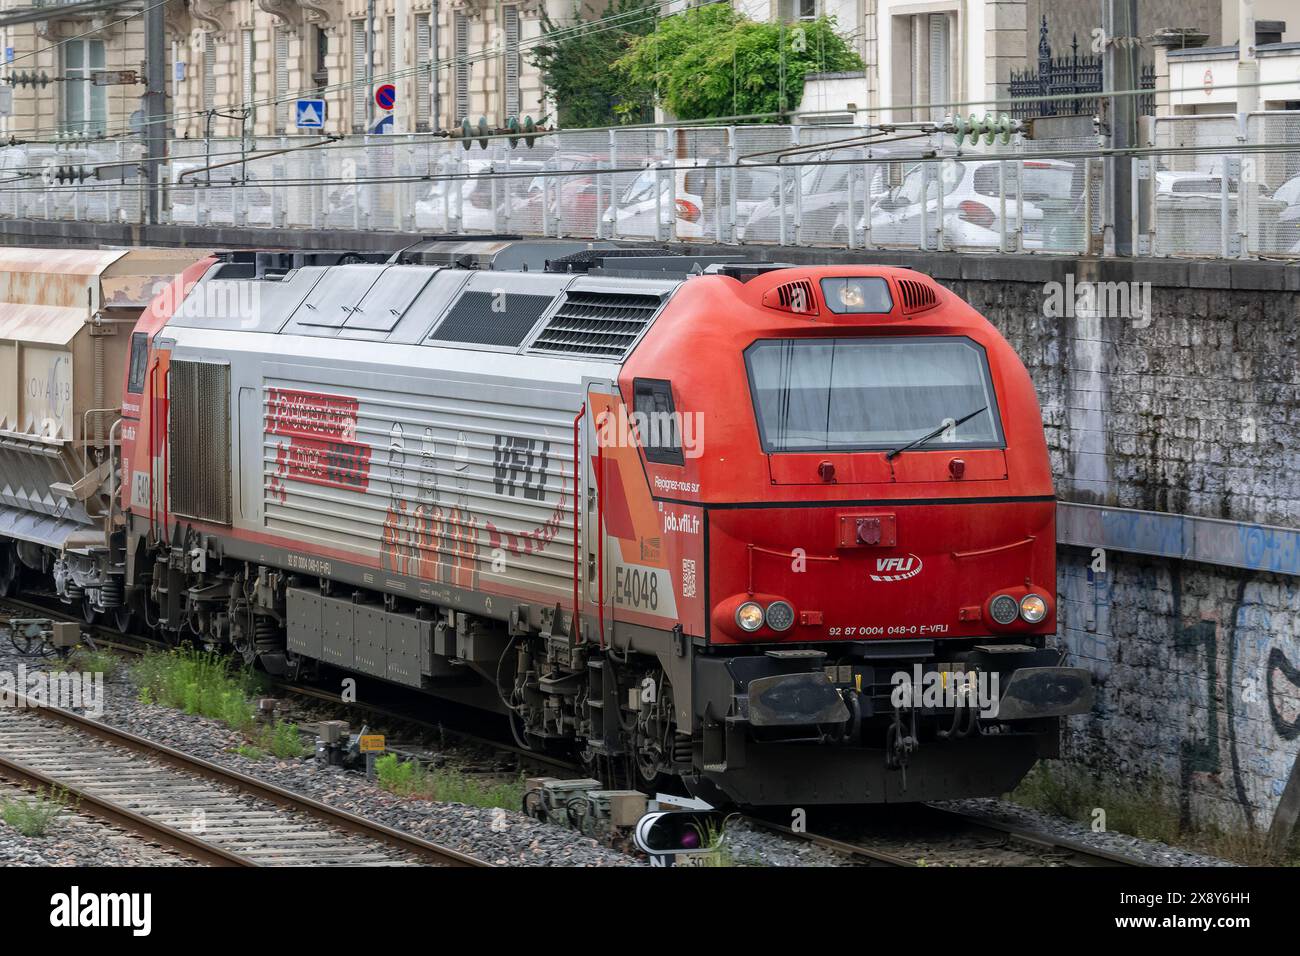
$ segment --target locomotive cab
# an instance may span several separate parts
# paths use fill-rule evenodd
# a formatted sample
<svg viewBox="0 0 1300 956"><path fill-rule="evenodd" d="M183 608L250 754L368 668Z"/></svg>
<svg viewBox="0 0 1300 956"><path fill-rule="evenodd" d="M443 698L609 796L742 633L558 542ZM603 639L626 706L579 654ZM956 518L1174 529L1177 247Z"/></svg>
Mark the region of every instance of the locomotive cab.
<svg viewBox="0 0 1300 956"><path fill-rule="evenodd" d="M1014 351L986 320L932 280L903 269L782 269L750 278L688 282L629 361L621 382L625 395L651 381L671 383L670 405L685 421L698 413L696 456L673 458L650 446L643 459L652 487L698 489L698 493L656 495L661 510L699 508L707 594L694 691L700 791L743 803L861 802L997 793L1012 787L1040 754L1054 754L1059 718L1091 708L1088 672L1065 666L1047 642L1055 630L1055 504L1040 414L1030 379ZM669 551L689 523L664 521ZM811 744L836 744L836 757Z"/></svg>

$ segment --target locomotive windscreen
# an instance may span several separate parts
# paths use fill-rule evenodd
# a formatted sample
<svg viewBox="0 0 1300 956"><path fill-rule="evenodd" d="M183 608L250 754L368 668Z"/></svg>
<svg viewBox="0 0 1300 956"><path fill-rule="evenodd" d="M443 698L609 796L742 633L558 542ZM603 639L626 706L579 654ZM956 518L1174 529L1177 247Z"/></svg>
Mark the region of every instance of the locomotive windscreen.
<svg viewBox="0 0 1300 956"><path fill-rule="evenodd" d="M769 452L887 450L918 438L945 423L970 417L934 440L949 448L1002 447L1002 434L985 351L969 339L959 337L763 340L747 349L746 358L764 449Z"/></svg>

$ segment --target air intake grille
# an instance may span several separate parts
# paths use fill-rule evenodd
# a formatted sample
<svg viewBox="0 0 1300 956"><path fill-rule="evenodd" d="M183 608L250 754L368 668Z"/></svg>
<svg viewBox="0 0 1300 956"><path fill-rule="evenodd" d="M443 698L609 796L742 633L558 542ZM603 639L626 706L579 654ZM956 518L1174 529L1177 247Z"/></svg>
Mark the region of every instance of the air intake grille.
<svg viewBox="0 0 1300 956"><path fill-rule="evenodd" d="M819 311L810 281L801 279L781 284L763 295L763 304L768 307L803 315L818 315Z"/></svg>
<svg viewBox="0 0 1300 956"><path fill-rule="evenodd" d="M231 520L230 509L231 453L229 410L229 367L219 364L172 360L169 373L169 474L170 510L178 516L229 525Z"/></svg>
<svg viewBox="0 0 1300 956"><path fill-rule="evenodd" d="M532 351L580 355L620 360L624 357L658 310L662 301L659 295L613 293L569 290L560 306L533 344Z"/></svg>
<svg viewBox="0 0 1300 956"><path fill-rule="evenodd" d="M430 340L481 344L499 346L519 346L532 330L543 313L553 300L552 296L471 290L463 293L431 335Z"/></svg>
<svg viewBox="0 0 1300 956"><path fill-rule="evenodd" d="M898 279L897 281L902 301L902 310L906 315L930 309L937 305L938 299L934 288L928 284L911 279Z"/></svg>

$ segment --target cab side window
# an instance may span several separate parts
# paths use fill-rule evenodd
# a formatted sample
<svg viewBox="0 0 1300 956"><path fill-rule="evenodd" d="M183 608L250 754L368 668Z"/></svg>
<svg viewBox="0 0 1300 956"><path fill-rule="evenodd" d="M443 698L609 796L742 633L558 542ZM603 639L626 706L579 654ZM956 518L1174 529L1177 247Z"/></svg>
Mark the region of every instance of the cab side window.
<svg viewBox="0 0 1300 956"><path fill-rule="evenodd" d="M684 465L684 459L678 420L675 411L671 385L668 380L646 379L634 379L634 410L639 436L648 461L659 464Z"/></svg>
<svg viewBox="0 0 1300 956"><path fill-rule="evenodd" d="M132 334L128 383L127 388L128 392L137 394L143 392L148 362L148 333L138 332Z"/></svg>

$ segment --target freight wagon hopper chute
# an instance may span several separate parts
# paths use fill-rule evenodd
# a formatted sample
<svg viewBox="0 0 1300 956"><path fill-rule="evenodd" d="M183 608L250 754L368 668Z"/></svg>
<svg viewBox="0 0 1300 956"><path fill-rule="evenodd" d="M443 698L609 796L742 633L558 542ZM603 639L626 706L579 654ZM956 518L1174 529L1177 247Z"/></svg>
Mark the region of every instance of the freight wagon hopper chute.
<svg viewBox="0 0 1300 956"><path fill-rule="evenodd" d="M32 568L67 551L81 553L77 574L65 574L78 594L103 582L93 554L107 552L113 521L110 492L119 470L117 423L121 390L131 352L131 332L142 310L174 275L194 260L196 253L176 250L76 251L14 249L0 251L0 537L14 541L13 555ZM14 558L0 552L0 584L12 580Z"/></svg>

